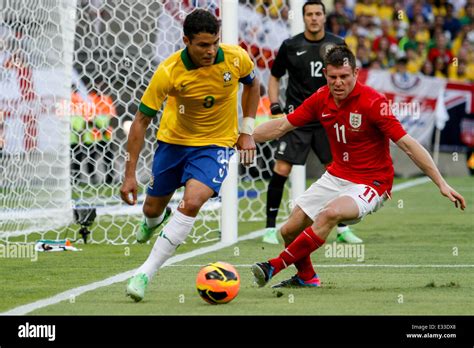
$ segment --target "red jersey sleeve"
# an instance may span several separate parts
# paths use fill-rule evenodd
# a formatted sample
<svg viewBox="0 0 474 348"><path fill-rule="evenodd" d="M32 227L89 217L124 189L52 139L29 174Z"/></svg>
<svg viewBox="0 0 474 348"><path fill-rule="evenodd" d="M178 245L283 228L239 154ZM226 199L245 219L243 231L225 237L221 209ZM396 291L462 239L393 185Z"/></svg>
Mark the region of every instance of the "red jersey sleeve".
<svg viewBox="0 0 474 348"><path fill-rule="evenodd" d="M400 122L393 114L389 103L385 97L382 97L376 100L375 100L371 107L371 117L376 126L388 137L394 142L396 142L405 135L407 134Z"/></svg>
<svg viewBox="0 0 474 348"><path fill-rule="evenodd" d="M287 119L293 126L297 127L301 127L310 122L315 120L319 120L319 108L318 106L322 104L319 102L321 93L316 92L306 99L300 106L296 108L294 112L287 115Z"/></svg>

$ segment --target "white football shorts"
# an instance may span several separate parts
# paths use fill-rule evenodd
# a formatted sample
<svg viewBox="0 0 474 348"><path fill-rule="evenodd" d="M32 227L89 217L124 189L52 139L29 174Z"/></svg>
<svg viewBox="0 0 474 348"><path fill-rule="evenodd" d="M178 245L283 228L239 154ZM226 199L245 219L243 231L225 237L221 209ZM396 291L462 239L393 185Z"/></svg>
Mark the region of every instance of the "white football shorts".
<svg viewBox="0 0 474 348"><path fill-rule="evenodd" d="M314 221L321 210L331 201L336 198L343 196L348 196L354 199L359 209L359 214L357 219L349 221L341 221L346 224L355 224L361 221L367 215L376 211L382 206L388 195L380 196L375 189L367 185L354 183L337 177L332 175L326 171L321 178L314 183L300 196L296 199L295 204L299 206L305 213L309 217Z"/></svg>

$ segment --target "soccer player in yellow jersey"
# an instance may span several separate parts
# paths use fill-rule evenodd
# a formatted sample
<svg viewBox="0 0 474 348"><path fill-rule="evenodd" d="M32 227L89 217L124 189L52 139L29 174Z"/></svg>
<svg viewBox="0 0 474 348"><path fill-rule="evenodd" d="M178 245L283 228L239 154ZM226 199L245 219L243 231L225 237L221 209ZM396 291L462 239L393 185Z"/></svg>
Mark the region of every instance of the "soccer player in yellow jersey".
<svg viewBox="0 0 474 348"><path fill-rule="evenodd" d="M196 217L202 205L210 198L217 195L226 176L229 158L234 152L234 144L240 152L242 162L247 165L253 162L256 149L252 136L259 99L259 83L254 74L254 65L246 52L238 46L219 44L219 21L209 12L198 8L187 16L183 25L185 48L171 55L159 65L141 100L138 112L132 124L128 140L129 160L126 164L125 177L121 190L121 198L130 205L136 204L137 195L136 164L143 144L146 129L166 98L166 104L157 136L158 144L153 163L152 175L143 208L145 218L136 235L138 242L142 243L148 241L155 230L167 220L171 212L168 203L177 188L185 186L183 200L158 237L148 258L128 282L126 293L136 301L143 300L146 287L152 277L188 235L192 228ZM237 103L239 82L244 84L242 99L243 118L240 133L238 129Z"/></svg>

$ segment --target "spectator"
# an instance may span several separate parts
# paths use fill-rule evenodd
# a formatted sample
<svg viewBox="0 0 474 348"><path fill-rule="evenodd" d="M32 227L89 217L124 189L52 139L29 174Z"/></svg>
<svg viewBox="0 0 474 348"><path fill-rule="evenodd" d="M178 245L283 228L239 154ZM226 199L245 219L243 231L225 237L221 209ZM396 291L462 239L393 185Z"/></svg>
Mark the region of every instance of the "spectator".
<svg viewBox="0 0 474 348"><path fill-rule="evenodd" d="M395 55L397 52L397 46L395 42L395 44L390 42L388 38L383 36L378 42L378 46L377 49L374 49L374 54L377 56L383 57L382 64L382 66L386 67L390 67L394 65L395 61Z"/></svg>
<svg viewBox="0 0 474 348"><path fill-rule="evenodd" d="M431 38L437 37L436 36L436 34L442 32L440 33L444 33L444 17L440 15L436 15L438 16L435 16L434 22L430 29L429 28Z"/></svg>
<svg viewBox="0 0 474 348"><path fill-rule="evenodd" d="M386 20L387 21L391 21L394 15L394 9L393 5L394 1L392 0L383 0L381 5L379 6L378 11L378 16L382 21Z"/></svg>
<svg viewBox="0 0 474 348"><path fill-rule="evenodd" d="M352 22L352 23L350 28L346 34L345 41L350 50L355 54L357 50L358 42L358 31L359 27L356 21Z"/></svg>
<svg viewBox="0 0 474 348"><path fill-rule="evenodd" d="M339 36L344 37L346 33L346 30L344 26L339 22L337 17L335 16L328 16L327 18L326 27L327 31Z"/></svg>
<svg viewBox="0 0 474 348"><path fill-rule="evenodd" d="M470 0L469 0L465 6L464 9L464 15L460 18L460 22L463 26L474 23L474 1Z"/></svg>
<svg viewBox="0 0 474 348"><path fill-rule="evenodd" d="M410 21L414 21L417 16L422 16L425 22L431 22L433 17L432 8L431 10L431 5L422 0L415 0L415 2L407 7L407 15Z"/></svg>
<svg viewBox="0 0 474 348"><path fill-rule="evenodd" d="M98 164L102 161L104 168L105 183L110 184L114 183L113 154L111 147L111 143L113 131L110 123L110 119L116 116L116 110L111 97L107 95L103 83L98 79L95 87L87 96L86 100L77 92L73 93L71 99L72 104L71 125L71 151L72 155L71 166L72 178L75 183L81 182L81 163L85 160L86 167L84 173L90 178L84 183L93 184L100 182L97 176L98 168Z"/></svg>
<svg viewBox="0 0 474 348"><path fill-rule="evenodd" d="M428 43L428 49L430 49L436 47L436 38L441 35L442 37L443 35L446 39L447 45L451 44L450 43L450 37L451 35L449 31L447 31L445 32L442 27L435 27L431 29L432 32L430 41Z"/></svg>
<svg viewBox="0 0 474 348"><path fill-rule="evenodd" d="M461 82L468 82L472 81L468 75L468 66L467 62L463 59L461 61L461 59L455 64L450 64L448 68L448 78L451 80Z"/></svg>
<svg viewBox="0 0 474 348"><path fill-rule="evenodd" d="M446 16L444 20L444 24L443 29L450 32L451 34L451 38L454 38L457 34L461 28L461 22L455 17L454 12L454 7L452 4L448 3L446 5Z"/></svg>
<svg viewBox="0 0 474 348"><path fill-rule="evenodd" d="M393 35L399 40L405 36L407 32L410 23L406 20L405 22L404 18L408 18L404 15L400 16L398 12L394 11L394 15L392 21L393 31Z"/></svg>
<svg viewBox="0 0 474 348"><path fill-rule="evenodd" d="M395 37L392 36L391 31L391 22L387 20L382 20L381 25L381 31L382 31L381 35L376 38L373 43L373 49L376 53L379 49L379 46L381 39L385 38L388 42L388 44L391 49L391 46L395 46L395 50L398 43Z"/></svg>
<svg viewBox="0 0 474 348"><path fill-rule="evenodd" d="M427 45L425 44L427 43L419 42L416 49L417 53L417 54L423 62L426 60L427 60L428 52Z"/></svg>
<svg viewBox="0 0 474 348"><path fill-rule="evenodd" d="M354 10L355 2L354 4L352 0L338 0L343 4L344 10L344 12L346 15L350 20L352 23L355 19L354 14Z"/></svg>
<svg viewBox="0 0 474 348"><path fill-rule="evenodd" d="M417 33L415 37L417 42L423 42L428 43L430 39L430 31L429 33L427 22L422 15L416 15L414 18L413 22L416 28Z"/></svg>
<svg viewBox="0 0 474 348"><path fill-rule="evenodd" d="M354 10L355 16L356 18L361 16L376 17L378 14L378 7L374 0L362 0L362 2L357 2L355 5Z"/></svg>
<svg viewBox="0 0 474 348"><path fill-rule="evenodd" d="M408 71L407 67L408 61L407 57L403 54L400 54L397 58L396 60L396 64L389 70L393 73L399 74L401 76L402 80L407 80L408 78Z"/></svg>
<svg viewBox="0 0 474 348"><path fill-rule="evenodd" d="M446 78L447 76L447 71L448 65L445 61L442 56L438 56L434 59L433 63L434 69L434 76L440 78Z"/></svg>
<svg viewBox="0 0 474 348"><path fill-rule="evenodd" d="M369 65L369 69L379 70L384 69L381 62L378 58L376 58L372 60Z"/></svg>
<svg viewBox="0 0 474 348"><path fill-rule="evenodd" d="M418 46L418 42L416 39L417 31L417 27L413 24L412 23L409 27L407 32L405 36L400 39L399 44L399 49L402 51L406 51L406 49L411 48L415 48L415 50Z"/></svg>
<svg viewBox="0 0 474 348"><path fill-rule="evenodd" d="M466 40L468 43L468 35L470 32L474 32L474 23L472 24L468 24L464 25L452 42L452 52L454 56L457 56L460 49L462 45L466 43Z"/></svg>
<svg viewBox="0 0 474 348"><path fill-rule="evenodd" d="M370 44L369 46L371 49L373 41L378 37L382 35L382 31L379 26L379 22L374 21L372 18L369 18L369 22L366 28L367 28L367 37L370 41Z"/></svg>
<svg viewBox="0 0 474 348"><path fill-rule="evenodd" d="M327 27L328 31L340 36L345 37L347 32L351 25L351 21L349 15L344 6L344 2L341 0L336 0L334 3L334 11L327 16Z"/></svg>
<svg viewBox="0 0 474 348"><path fill-rule="evenodd" d="M393 5L394 9L394 13L392 19L392 20L396 20L401 22L404 23L405 28L407 28L410 22L407 14L406 13L405 8L402 1L400 0L396 0Z"/></svg>
<svg viewBox="0 0 474 348"><path fill-rule="evenodd" d="M446 0L434 0L431 5L433 14L436 17L442 17L446 16Z"/></svg>
<svg viewBox="0 0 474 348"><path fill-rule="evenodd" d="M424 75L429 76L434 76L434 70L433 63L430 61L429 60L425 60L424 64L423 64L420 72Z"/></svg>
<svg viewBox="0 0 474 348"><path fill-rule="evenodd" d="M462 17L461 13L463 12L467 1L465 0L449 0L449 1L454 7L454 11L455 15L457 18L461 18Z"/></svg>
<svg viewBox="0 0 474 348"><path fill-rule="evenodd" d="M423 58L419 56L416 50L412 48L408 48L406 51L407 63L407 70L409 73L416 74L420 71L424 62Z"/></svg>
<svg viewBox="0 0 474 348"><path fill-rule="evenodd" d="M458 54L451 64L449 64L448 71L448 78L458 81L467 82L474 82L474 49L470 51L468 46L466 47L463 46L459 51Z"/></svg>
<svg viewBox="0 0 474 348"><path fill-rule="evenodd" d="M370 57L370 49L369 49L364 45L359 44L357 50L356 59L357 67L368 68L371 60Z"/></svg>
<svg viewBox="0 0 474 348"><path fill-rule="evenodd" d="M433 62L435 66L435 71L436 69L436 65L435 60L439 57L441 58L443 62L446 66L452 61L453 57L451 51L448 47L448 43L445 35L443 34L438 34L436 38L435 39L435 47L432 47L429 51L428 55L428 59Z"/></svg>

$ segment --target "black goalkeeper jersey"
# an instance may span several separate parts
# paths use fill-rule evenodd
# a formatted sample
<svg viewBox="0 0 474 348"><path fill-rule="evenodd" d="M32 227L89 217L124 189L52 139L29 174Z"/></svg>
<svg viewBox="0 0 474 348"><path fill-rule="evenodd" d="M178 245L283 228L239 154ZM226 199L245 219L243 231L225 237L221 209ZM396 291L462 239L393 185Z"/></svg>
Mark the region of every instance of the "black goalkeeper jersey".
<svg viewBox="0 0 474 348"><path fill-rule="evenodd" d="M286 104L285 111L288 113L293 111L306 99L327 83L323 73L323 58L326 52L335 45L345 44L344 40L340 37L326 31L323 39L316 41L311 41L305 38L304 33L299 34L284 41L279 50L271 70L271 74L277 78L281 78L288 71L289 77L286 92ZM315 125L312 121L311 125Z"/></svg>

